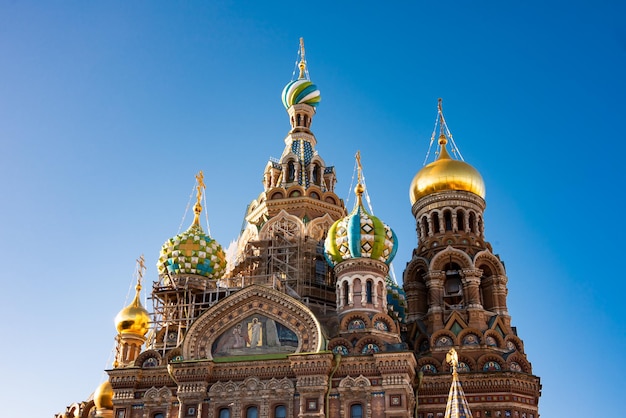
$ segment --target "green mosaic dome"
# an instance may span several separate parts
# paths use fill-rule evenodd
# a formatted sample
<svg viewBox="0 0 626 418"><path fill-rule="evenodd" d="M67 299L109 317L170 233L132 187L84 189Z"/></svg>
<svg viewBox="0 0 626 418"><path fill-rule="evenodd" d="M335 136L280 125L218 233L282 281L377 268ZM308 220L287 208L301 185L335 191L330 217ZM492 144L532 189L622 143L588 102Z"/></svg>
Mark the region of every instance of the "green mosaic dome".
<svg viewBox="0 0 626 418"><path fill-rule="evenodd" d="M160 255L157 265L159 274L190 274L203 276L209 279L220 279L225 272L226 262L225 254L220 244L209 236L205 234L201 227L194 223L188 230L166 241L161 248Z"/></svg>

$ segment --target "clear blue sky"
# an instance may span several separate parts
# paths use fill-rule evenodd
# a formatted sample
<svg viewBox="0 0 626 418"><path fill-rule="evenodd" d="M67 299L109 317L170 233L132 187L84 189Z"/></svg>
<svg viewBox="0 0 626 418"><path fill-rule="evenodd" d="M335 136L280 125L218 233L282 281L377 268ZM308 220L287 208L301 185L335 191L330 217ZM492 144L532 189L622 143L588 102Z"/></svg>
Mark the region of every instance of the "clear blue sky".
<svg viewBox="0 0 626 418"><path fill-rule="evenodd" d="M507 265L510 313L542 386L541 417L612 416L624 395L621 364L626 342L624 296L626 287L620 268L625 230L623 206L626 96L626 7L624 1L530 1L384 2L268 2L60 1L38 2L0 0L0 135L2 195L0 202L1 306L6 338L0 348L3 360L3 415L18 417L50 417L70 403L86 399L103 379L102 370L110 366L115 333L112 319L127 302L137 256L146 254L148 283L157 278L155 265L162 242L177 233L198 171L204 169L211 233L224 246L237 237L246 205L261 192L262 172L269 156L279 157L290 124L278 96L292 76L300 36L305 38L311 78L323 92L313 127L321 156L337 169L337 192L352 205L350 186L356 151L360 149L368 188L376 214L395 230L401 242L394 266L399 279L417 239L407 191L412 178L422 165L435 119L437 98L443 97L446 120L465 158L481 172L487 185L486 237Z"/></svg>

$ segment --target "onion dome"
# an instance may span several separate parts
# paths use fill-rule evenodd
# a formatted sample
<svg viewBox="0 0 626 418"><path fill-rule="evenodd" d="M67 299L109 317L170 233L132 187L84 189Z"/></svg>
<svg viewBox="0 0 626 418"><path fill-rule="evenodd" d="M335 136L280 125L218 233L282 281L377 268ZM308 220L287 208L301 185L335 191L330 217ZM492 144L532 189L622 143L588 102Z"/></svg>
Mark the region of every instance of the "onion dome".
<svg viewBox="0 0 626 418"><path fill-rule="evenodd" d="M330 227L325 243L325 255L328 263L333 266L345 260L355 258L369 258L383 262L389 266L396 253L398 244L397 237L391 228L366 210L362 203L361 195L365 189L360 182L355 189L357 201L353 210L349 215L337 221Z"/></svg>
<svg viewBox="0 0 626 418"><path fill-rule="evenodd" d="M138 279L138 282L136 288L136 294L131 304L121 310L117 315L114 322L118 333L123 334L130 333L143 336L148 332L149 328L150 316L147 310L140 304L140 294L141 286Z"/></svg>
<svg viewBox="0 0 626 418"><path fill-rule="evenodd" d="M318 105L321 100L321 95L316 85L310 81L306 67L304 44L303 37L300 40L300 61L298 65L300 73L299 74L299 79L289 82L284 88L281 95L283 104L286 109L297 104L306 104L315 107Z"/></svg>
<svg viewBox="0 0 626 418"><path fill-rule="evenodd" d="M226 267L226 256L220 244L205 233L200 225L200 214L202 210L200 203L201 194L204 187L202 171L197 177L198 187L197 201L194 207L194 221L188 230L169 239L163 244L157 265L159 274L190 274L203 276L209 279L218 279L222 277Z"/></svg>
<svg viewBox="0 0 626 418"><path fill-rule="evenodd" d="M111 383L107 380L98 386L93 396L94 403L97 409L100 410L104 409L107 410L113 410L113 389Z"/></svg>
<svg viewBox="0 0 626 418"><path fill-rule="evenodd" d="M436 192L447 191L465 191L473 193L483 198L485 197L485 185L482 177L478 171L472 166L464 161L452 159L449 154L446 148L447 138L444 133L445 123L441 108L441 98L439 104L439 113L441 129L441 133L439 139L440 153L437 159L433 162L423 167L415 176L412 181L410 188L410 199L412 204L423 197Z"/></svg>
<svg viewBox="0 0 626 418"><path fill-rule="evenodd" d="M158 263L158 270L160 274L191 274L203 276L210 279L219 279L223 275L226 265L226 257L221 245L209 236L205 234L200 225L193 224L188 230L169 239L162 246Z"/></svg>

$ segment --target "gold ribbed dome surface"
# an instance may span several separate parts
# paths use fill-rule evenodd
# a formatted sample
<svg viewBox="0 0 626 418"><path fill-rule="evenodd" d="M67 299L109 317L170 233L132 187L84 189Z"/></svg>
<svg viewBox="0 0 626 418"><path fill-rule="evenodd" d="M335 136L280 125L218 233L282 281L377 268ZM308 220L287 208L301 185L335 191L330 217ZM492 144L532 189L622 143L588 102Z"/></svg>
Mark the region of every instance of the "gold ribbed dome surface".
<svg viewBox="0 0 626 418"><path fill-rule="evenodd" d="M417 173L412 181L410 188L410 198L412 206L419 199L432 193L443 191L466 191L471 192L483 198L485 197L485 185L481 175L476 169L469 164L459 160L455 160L450 157L446 149L446 138L440 138L441 150L440 154L437 160L425 166Z"/></svg>
<svg viewBox="0 0 626 418"><path fill-rule="evenodd" d="M131 333L144 336L148 332L149 328L150 317L148 311L140 304L139 295L140 286L138 285L135 297L131 304L121 310L117 315L115 319L115 323L118 333Z"/></svg>
<svg viewBox="0 0 626 418"><path fill-rule="evenodd" d="M94 403L97 409L104 409L113 410L113 391L111 383L108 380L99 385L94 394Z"/></svg>

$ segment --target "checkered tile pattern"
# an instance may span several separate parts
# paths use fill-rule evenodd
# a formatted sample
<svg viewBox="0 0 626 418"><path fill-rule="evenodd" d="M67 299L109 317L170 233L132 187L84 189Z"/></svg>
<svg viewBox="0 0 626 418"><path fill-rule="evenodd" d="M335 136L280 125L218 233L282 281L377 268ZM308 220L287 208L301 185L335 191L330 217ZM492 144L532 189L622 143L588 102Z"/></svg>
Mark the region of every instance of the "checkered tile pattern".
<svg viewBox="0 0 626 418"><path fill-rule="evenodd" d="M158 263L158 270L160 274L192 274L204 276L210 279L219 279L223 275L226 265L226 261L225 254L221 246L214 240L205 234L200 226L192 225L188 230L166 241L162 247Z"/></svg>

